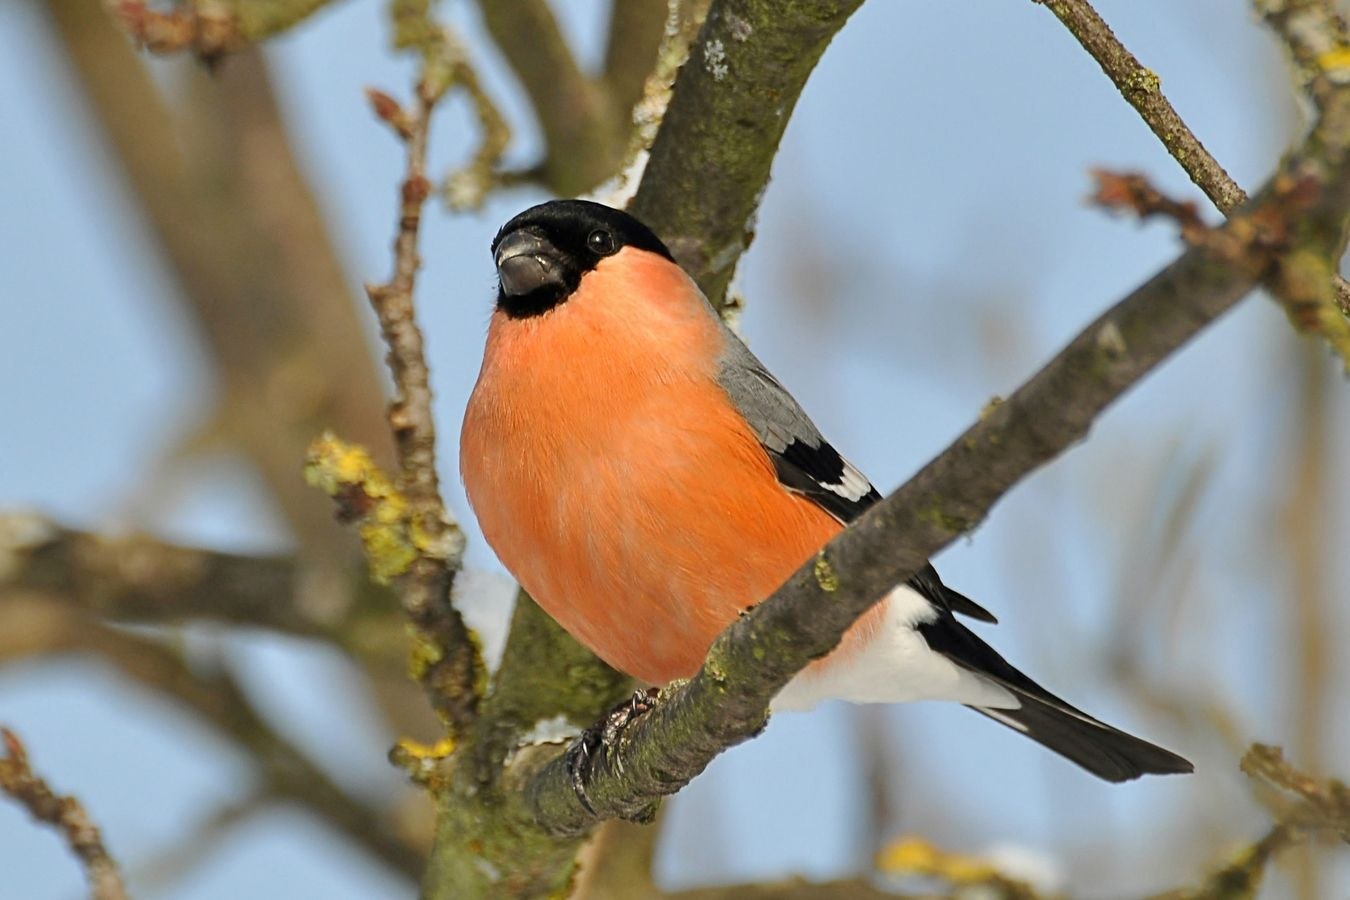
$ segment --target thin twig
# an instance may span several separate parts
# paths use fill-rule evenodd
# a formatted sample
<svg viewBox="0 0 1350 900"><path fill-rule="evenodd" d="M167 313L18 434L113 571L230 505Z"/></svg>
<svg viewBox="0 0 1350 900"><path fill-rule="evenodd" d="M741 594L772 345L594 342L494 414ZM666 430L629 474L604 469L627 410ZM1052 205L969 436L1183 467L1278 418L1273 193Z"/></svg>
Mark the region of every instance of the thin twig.
<svg viewBox="0 0 1350 900"><path fill-rule="evenodd" d="M1228 214L1246 200L1246 195L1184 122L1161 90L1161 80L1157 74L1143 65L1117 38L1088 0L1034 0L1050 9L1061 21L1115 84L1126 101L1131 105L1191 178L1221 212Z"/></svg>
<svg viewBox="0 0 1350 900"><path fill-rule="evenodd" d="M414 672L427 689L433 705L453 733L463 733L474 720L486 677L479 646L449 599L455 570L459 567L464 545L463 533L450 517L440 495L435 456L436 437L429 374L421 332L416 322L413 296L419 261L418 244L422 212L432 186L425 172L431 113L454 81L454 63L443 32L428 18L407 38L399 38L421 52L423 59L413 109L390 108L392 100L382 93L370 95L378 116L391 123L405 146L405 174L400 189L392 278L384 284L365 286L381 328L396 392L388 414L400 467L397 485L407 501L409 522L417 554L398 586L401 601L417 635ZM409 6L425 12L425 5L414 3ZM406 17L399 26L410 28Z"/></svg>
<svg viewBox="0 0 1350 900"><path fill-rule="evenodd" d="M0 736L6 756L0 758L0 789L29 810L34 818L55 827L81 862L94 900L126 900L127 894L117 865L104 845L100 831L78 799L72 796L62 796L55 793L43 778L32 770L26 749L16 734L7 728L0 727Z"/></svg>

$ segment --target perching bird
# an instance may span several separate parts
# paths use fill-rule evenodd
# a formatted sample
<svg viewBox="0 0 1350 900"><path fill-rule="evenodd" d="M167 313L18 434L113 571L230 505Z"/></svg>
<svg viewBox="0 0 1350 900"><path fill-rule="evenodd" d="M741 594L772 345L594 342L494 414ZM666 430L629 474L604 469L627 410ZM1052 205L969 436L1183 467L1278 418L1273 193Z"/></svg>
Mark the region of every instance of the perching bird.
<svg viewBox="0 0 1350 900"><path fill-rule="evenodd" d="M747 608L765 598L838 532L881 497L867 479L826 441L789 393L716 315L706 299L654 232L626 213L592 202L563 199L532 207L505 224L491 245L500 282L480 374L464 417L460 464L465 488L486 539L520 584L573 636L612 666L653 686L695 674L715 636ZM942 583L932 565L892 592L855 624L835 651L797 676L774 700L774 709L802 709L832 697L854 702L955 701L1019 731L1105 780L1120 782L1145 774L1191 772L1189 761L1084 714L1023 675L957 619L956 613L993 624L992 614Z"/></svg>

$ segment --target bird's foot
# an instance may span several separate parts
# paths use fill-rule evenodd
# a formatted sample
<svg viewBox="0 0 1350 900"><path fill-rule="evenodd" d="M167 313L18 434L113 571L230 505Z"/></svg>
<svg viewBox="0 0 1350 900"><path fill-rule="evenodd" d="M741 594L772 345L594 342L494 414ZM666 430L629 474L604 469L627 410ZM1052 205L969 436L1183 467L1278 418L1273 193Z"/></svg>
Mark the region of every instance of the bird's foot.
<svg viewBox="0 0 1350 900"><path fill-rule="evenodd" d="M636 719L656 706L660 691L657 687L643 690L635 690L629 698L616 705L599 721L582 732L569 748L566 755L572 787L582 806L593 815L597 814L588 796L586 784L596 759L605 756L611 748L617 747L622 732ZM622 762L616 756L615 766L620 775L623 771Z"/></svg>

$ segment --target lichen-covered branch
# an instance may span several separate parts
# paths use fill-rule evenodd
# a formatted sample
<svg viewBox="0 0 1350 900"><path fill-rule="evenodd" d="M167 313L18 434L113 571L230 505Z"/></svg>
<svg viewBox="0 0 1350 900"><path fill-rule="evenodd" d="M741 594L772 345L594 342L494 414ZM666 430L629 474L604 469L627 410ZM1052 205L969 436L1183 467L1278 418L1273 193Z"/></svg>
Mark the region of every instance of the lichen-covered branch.
<svg viewBox="0 0 1350 900"><path fill-rule="evenodd" d="M439 808L435 846L421 886L425 900L491 900L502 897L563 897L572 880L583 835L551 835L538 827L525 800L525 781L539 763L548 761L558 745L619 700L631 683L573 640L522 591L517 601L503 658L477 720L438 782L432 780Z"/></svg>
<svg viewBox="0 0 1350 900"><path fill-rule="evenodd" d="M0 747L5 752L0 758L0 790L25 807L34 818L56 828L82 864L94 900L126 900L127 894L117 865L104 845L100 831L78 799L72 796L57 795L42 777L33 771L24 745L13 731L0 726Z"/></svg>
<svg viewBox="0 0 1350 900"><path fill-rule="evenodd" d="M824 0L798 3L769 0L719 0L713 3L680 75L630 211L662 235L678 261L693 276L714 306L720 307L738 261L754 236L754 220L780 141L805 82L833 37L860 5L861 0Z"/></svg>
<svg viewBox="0 0 1350 900"><path fill-rule="evenodd" d="M655 798L677 791L723 750L756 734L764 726L769 701L796 672L832 649L848 626L880 597L953 540L976 527L994 503L1019 480L1085 436L1093 421L1112 401L1274 271L1279 261L1306 252L1320 253L1340 240L1350 205L1350 88L1338 90L1307 140L1253 202L1085 329L1032 379L991 410L931 463L829 544L779 590L717 638L700 672L632 725L615 756L596 759L586 790L594 815L573 792L565 763L558 758L531 782L532 801L541 825L562 834L584 830L600 819L643 814Z"/></svg>

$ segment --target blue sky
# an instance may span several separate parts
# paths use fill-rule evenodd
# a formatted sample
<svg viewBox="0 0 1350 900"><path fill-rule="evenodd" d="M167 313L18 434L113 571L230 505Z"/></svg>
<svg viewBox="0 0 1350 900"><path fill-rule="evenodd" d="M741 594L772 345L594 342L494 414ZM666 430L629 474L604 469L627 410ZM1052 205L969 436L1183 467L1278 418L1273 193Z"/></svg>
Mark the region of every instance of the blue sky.
<svg viewBox="0 0 1350 900"><path fill-rule="evenodd" d="M1008 393L1074 333L1179 252L1172 228L1117 220L1084 204L1090 166L1139 169L1175 195L1204 199L1049 12L1031 2L870 2L836 39L807 88L786 136L740 281L748 303L741 331L832 440L887 492L966 427L991 395ZM1174 629L1150 638L1145 654L1150 677L1170 691L1218 693L1237 711L1247 738L1278 741L1288 733L1284 597L1272 509L1284 498L1299 342L1271 303L1254 296L1123 399L1082 445L1011 493L977 532L936 561L946 580L994 611L1004 624L982 633L1033 676L1090 711L1197 759L1197 776L1106 786L961 708L888 708L875 720L886 738L895 831L917 831L960 850L1016 845L1057 861L1072 883L1104 897L1162 889L1195 873L1194 837L1213 849L1260 834L1263 821L1224 747L1150 714L1111 678L1102 655L1131 592L1181 590ZM146 511L137 500L165 449L204 418L215 389L144 226L103 150L34 4L0 4L0 163L0 377L0 508L30 507L90 529L132 523L180 541L248 551L284 549L288 542L253 475L235 459L211 458L174 475L171 503ZM247 792L247 766L211 735L87 661L53 660L0 670L0 720L16 726L51 779L85 798L130 870L173 842L204 809ZM673 802L659 867L670 886L798 872L815 878L848 874L865 861L858 821L868 788L859 772L858 712L838 706L776 720L764 737L727 754ZM385 276L400 148L367 113L363 86L404 93L412 68L389 54L381 4L347 0L269 48L300 156L325 208L353 285ZM1105 0L1097 6L1127 45L1160 75L1167 96L1240 185L1257 187L1302 127L1276 43L1240 4L1208 0L1168 4ZM500 223L541 195L499 194L477 215L432 212L425 225L419 307L433 365L446 497L469 531L471 567L500 569L475 530L455 474L457 428L479 361L494 279L486 244ZM278 809L235 828L205 866L157 897L411 897L410 887L348 854L339 839L292 810ZM367 700L333 654L251 635L231 642L230 659L260 683L305 686L277 700L280 715L346 782L374 792L396 784ZM63 898L79 893L79 873L55 839L0 803L0 897ZM1161 573L1137 549L1186 479L1207 473L1179 552L1189 574ZM518 130L513 160L527 163L539 140L512 80L484 42L469 4L448 8ZM443 110L432 137L435 167L451 167L474 143L471 111L456 101ZM577 1L562 5L564 24L585 60L599 59L603 7ZM1330 721L1326 757L1350 744L1350 716ZM1346 533L1350 482L1340 483L1330 533ZM1332 419L1332 458L1347 447L1345 404ZM1329 574L1333 596L1345 596L1350 572L1342 553Z"/></svg>

